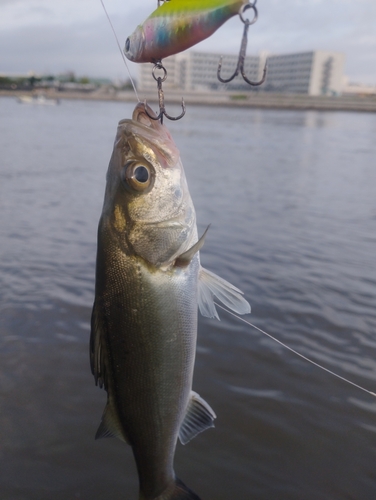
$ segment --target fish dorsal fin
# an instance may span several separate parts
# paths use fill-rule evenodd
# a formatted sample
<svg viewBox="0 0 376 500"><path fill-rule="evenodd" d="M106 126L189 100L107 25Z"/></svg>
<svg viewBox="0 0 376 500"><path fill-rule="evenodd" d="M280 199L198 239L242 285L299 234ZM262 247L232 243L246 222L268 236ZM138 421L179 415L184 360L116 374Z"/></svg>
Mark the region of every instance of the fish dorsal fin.
<svg viewBox="0 0 376 500"><path fill-rule="evenodd" d="M185 252L178 256L175 261L175 266L178 267L184 267L188 266L194 256L202 247L204 243L205 238L210 225L209 225L199 240L190 248Z"/></svg>
<svg viewBox="0 0 376 500"><path fill-rule="evenodd" d="M125 442L128 442L125 436L116 413L113 409L110 403L108 402L105 408L103 413L101 422L96 433L95 438L96 439L111 437L115 437Z"/></svg>
<svg viewBox="0 0 376 500"><path fill-rule="evenodd" d="M222 303L230 309L238 314L246 314L251 312L251 308L248 302L244 299L243 294L240 290L225 280L213 273L201 267L199 274L198 303L200 311L203 316L210 317L219 318L214 302L214 296L218 298Z"/></svg>
<svg viewBox="0 0 376 500"><path fill-rule="evenodd" d="M214 427L214 423L213 422L216 417L214 412L207 402L200 397L196 392L192 391L186 414L179 431L179 438L182 444L186 444L198 434L209 428Z"/></svg>

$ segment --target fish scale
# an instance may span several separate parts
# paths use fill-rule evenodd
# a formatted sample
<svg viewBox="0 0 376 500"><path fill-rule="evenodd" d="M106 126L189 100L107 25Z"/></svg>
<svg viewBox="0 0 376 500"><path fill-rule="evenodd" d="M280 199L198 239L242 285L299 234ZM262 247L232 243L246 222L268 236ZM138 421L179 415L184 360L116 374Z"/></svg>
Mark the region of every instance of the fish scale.
<svg viewBox="0 0 376 500"><path fill-rule="evenodd" d="M215 414L208 404L191 389L196 349L198 307L206 316L215 316L214 295L233 310L239 313L249 312L249 305L235 287L201 267L199 255L206 233L198 240L195 214L178 151L169 132L162 124L148 118L144 104L140 103L136 106L131 120L122 120L119 124L113 152L108 169L105 197L98 229L95 299L93 309L90 345L91 367L96 382L107 390L107 402L96 437L118 437L132 447L139 478L141 500L179 500L200 498L175 477L173 462L178 438L184 444L201 432L213 426Z"/></svg>

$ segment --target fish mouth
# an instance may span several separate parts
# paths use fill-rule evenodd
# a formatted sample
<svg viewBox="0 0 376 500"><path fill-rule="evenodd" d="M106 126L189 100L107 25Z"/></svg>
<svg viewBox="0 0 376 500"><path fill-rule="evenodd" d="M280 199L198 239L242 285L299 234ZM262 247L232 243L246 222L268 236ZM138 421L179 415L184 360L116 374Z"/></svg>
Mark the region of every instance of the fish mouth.
<svg viewBox="0 0 376 500"><path fill-rule="evenodd" d="M122 137L129 143L134 154L139 156L143 156L143 146L147 146L151 150L159 163L166 168L172 168L176 166L179 160L180 153L174 142L173 138L167 128L157 120L157 116L151 108L145 103L139 102L136 106L133 112L132 119L124 119L119 122L119 127L122 131ZM155 121L149 117L155 117Z"/></svg>

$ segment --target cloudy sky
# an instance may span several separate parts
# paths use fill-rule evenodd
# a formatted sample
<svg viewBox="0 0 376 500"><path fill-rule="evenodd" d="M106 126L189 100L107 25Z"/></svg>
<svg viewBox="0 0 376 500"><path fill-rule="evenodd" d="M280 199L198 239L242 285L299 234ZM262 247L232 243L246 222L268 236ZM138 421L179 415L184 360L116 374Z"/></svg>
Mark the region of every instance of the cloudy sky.
<svg viewBox="0 0 376 500"><path fill-rule="evenodd" d="M99 0L0 0L0 73L59 73L72 70L79 76L93 76L126 79L126 71L110 27ZM264 49L273 53L285 53L312 50L326 50L342 52L346 55L345 71L351 81L372 84L376 84L376 0L258 0L259 20L249 30L248 54L255 54ZM128 35L157 7L157 0L104 0L122 47ZM236 54L239 50L242 25L237 17L228 22L209 39L196 46L196 50ZM137 76L137 65L130 63L132 74Z"/></svg>

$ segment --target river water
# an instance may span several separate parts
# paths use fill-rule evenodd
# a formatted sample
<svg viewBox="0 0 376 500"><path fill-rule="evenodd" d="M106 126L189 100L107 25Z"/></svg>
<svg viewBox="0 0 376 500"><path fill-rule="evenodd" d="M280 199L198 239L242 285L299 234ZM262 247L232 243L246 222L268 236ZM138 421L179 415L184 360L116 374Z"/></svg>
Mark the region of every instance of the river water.
<svg viewBox="0 0 376 500"><path fill-rule="evenodd" d="M89 323L93 298L97 224L103 199L106 172L118 121L131 116L132 104L65 101L59 106L21 105L11 98L0 98L0 500L137 499L138 480L130 448L115 439L93 440L106 399L105 392L95 387L88 360ZM189 106L184 120L167 124L179 146L196 210L200 233L211 223L201 257L204 266L241 288L253 308L248 320L307 357L361 386L376 392L376 114L236 109ZM183 447L179 443L176 455L176 474L205 500L371 500L376 498L376 398L315 367L237 319L221 312L221 322L200 317L194 388L211 404L217 415L216 426Z"/></svg>

